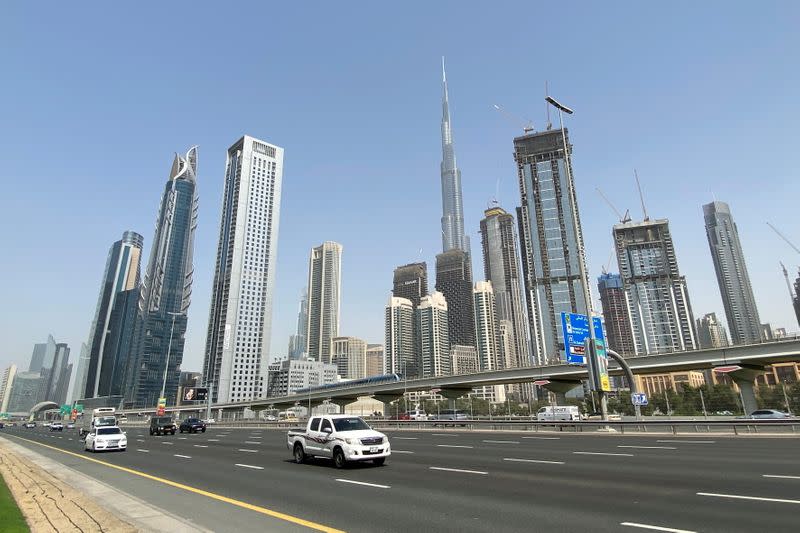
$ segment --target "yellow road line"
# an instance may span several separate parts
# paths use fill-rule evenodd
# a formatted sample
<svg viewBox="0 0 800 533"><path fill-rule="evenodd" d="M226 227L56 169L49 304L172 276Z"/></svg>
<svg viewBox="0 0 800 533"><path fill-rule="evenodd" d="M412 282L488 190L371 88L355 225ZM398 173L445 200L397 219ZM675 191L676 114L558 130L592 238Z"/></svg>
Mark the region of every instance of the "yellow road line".
<svg viewBox="0 0 800 533"><path fill-rule="evenodd" d="M345 533L344 531L269 509L207 491L135 470L62 449L39 442L14 435L7 435L28 442L69 455L148 479L190 492L246 509L254 511L268 516L327 533Z"/></svg>

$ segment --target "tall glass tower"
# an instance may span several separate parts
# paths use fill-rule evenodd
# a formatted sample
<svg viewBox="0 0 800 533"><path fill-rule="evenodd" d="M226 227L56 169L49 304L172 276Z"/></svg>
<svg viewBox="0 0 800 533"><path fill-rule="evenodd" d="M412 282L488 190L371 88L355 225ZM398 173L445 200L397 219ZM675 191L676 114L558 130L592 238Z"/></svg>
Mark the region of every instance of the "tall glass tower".
<svg viewBox="0 0 800 533"><path fill-rule="evenodd" d="M192 147L184 157L176 154L161 200L146 273L141 286L136 334L137 346L134 357L129 358L128 391L132 391L131 399L136 407L156 406L166 375L165 394L167 405L174 405L176 397L184 348L184 341L193 280L193 244L197 221L198 199L196 189L197 165L197 147Z"/></svg>
<svg viewBox="0 0 800 533"><path fill-rule="evenodd" d="M761 338L760 318L752 289L736 224L733 220L728 203L714 201L703 206L706 232L733 344L741 344L759 342Z"/></svg>
<svg viewBox="0 0 800 533"><path fill-rule="evenodd" d="M441 129L442 145L441 180L443 213L441 221L443 252L455 249L460 249L468 253L470 251L468 238L464 233L463 205L461 185L461 174L456 162L450 116L448 91L443 58L442 63L443 87L442 116Z"/></svg>
<svg viewBox="0 0 800 533"><path fill-rule="evenodd" d="M307 351L308 357L324 363L331 363L331 342L333 338L339 336L341 293L341 264L343 248L341 244L331 241L326 241L321 245L312 249L310 254L308 278L308 291Z"/></svg>

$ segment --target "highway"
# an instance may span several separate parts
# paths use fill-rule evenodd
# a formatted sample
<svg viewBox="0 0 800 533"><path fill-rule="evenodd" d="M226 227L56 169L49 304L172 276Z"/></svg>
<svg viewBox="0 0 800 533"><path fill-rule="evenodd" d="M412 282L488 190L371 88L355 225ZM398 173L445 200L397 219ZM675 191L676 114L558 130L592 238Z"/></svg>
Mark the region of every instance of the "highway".
<svg viewBox="0 0 800 533"><path fill-rule="evenodd" d="M468 531L694 531L698 532L797 531L800 506L800 441L793 437L741 437L492 432L469 432L456 429L388 432L394 453L385 466L357 465L337 471L324 459L302 465L293 464L285 443L285 432L271 429L229 429L211 426L206 433L151 437L144 427L128 427L128 452L85 453L75 431L52 432L42 427L31 429L17 427L0 430L1 436L213 531L306 531L328 528L355 532Z"/></svg>

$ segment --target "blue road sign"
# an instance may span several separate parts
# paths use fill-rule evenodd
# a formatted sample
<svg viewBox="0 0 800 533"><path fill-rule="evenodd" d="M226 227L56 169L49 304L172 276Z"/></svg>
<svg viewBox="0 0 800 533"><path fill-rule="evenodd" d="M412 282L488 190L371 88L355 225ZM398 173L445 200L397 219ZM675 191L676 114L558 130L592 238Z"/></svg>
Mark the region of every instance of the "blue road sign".
<svg viewBox="0 0 800 533"><path fill-rule="evenodd" d="M585 339L590 336L588 320L586 315L574 313L562 313L562 327L564 339L567 364L586 364L585 343ZM605 340L601 317L593 317L594 337L603 341Z"/></svg>
<svg viewBox="0 0 800 533"><path fill-rule="evenodd" d="M648 398L646 393L631 393L631 401L634 406L648 406Z"/></svg>

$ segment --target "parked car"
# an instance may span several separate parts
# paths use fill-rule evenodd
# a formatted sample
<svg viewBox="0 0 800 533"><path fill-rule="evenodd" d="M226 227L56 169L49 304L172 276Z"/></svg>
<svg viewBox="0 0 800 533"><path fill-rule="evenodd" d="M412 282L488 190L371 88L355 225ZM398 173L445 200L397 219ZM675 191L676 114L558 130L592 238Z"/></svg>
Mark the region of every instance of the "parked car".
<svg viewBox="0 0 800 533"><path fill-rule="evenodd" d="M25 423L24 426L26 428L34 428L37 426L36 422L32 421Z"/></svg>
<svg viewBox="0 0 800 533"><path fill-rule="evenodd" d="M127 438L124 432L117 426L103 426L95 428L86 435L85 442L85 450L94 452L98 451L114 449L124 451L127 449Z"/></svg>
<svg viewBox="0 0 800 533"><path fill-rule="evenodd" d="M202 421L207 425L210 425L216 423L215 419L213 418L209 418Z"/></svg>
<svg viewBox="0 0 800 533"><path fill-rule="evenodd" d="M184 431L191 433L194 433L198 431L205 432L206 430L206 424L202 420L195 418L186 418L180 425L179 429L180 433L184 433Z"/></svg>
<svg viewBox="0 0 800 533"><path fill-rule="evenodd" d="M265 421L273 422L278 421L278 417L272 414L268 415L267 415L264 417Z"/></svg>
<svg viewBox="0 0 800 533"><path fill-rule="evenodd" d="M781 411L769 409L758 409L760 410L753 411L750 415L744 418L757 419L777 419L790 418L790 415Z"/></svg>
<svg viewBox="0 0 800 533"><path fill-rule="evenodd" d="M53 422L49 424L50 430L51 431L63 431L63 427L64 429L63 423L59 422Z"/></svg>
<svg viewBox="0 0 800 533"><path fill-rule="evenodd" d="M165 416L155 416L150 419L150 435L164 435L168 433L172 435L176 434L176 426L171 417Z"/></svg>

